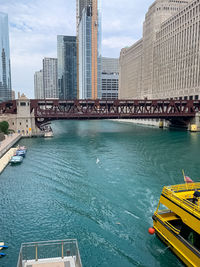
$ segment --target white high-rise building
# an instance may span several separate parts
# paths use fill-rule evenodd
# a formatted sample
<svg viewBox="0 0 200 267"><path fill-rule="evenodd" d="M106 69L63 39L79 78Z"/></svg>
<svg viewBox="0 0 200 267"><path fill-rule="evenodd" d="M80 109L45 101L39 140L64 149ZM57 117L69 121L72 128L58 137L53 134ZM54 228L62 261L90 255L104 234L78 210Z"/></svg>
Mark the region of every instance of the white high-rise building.
<svg viewBox="0 0 200 267"><path fill-rule="evenodd" d="M200 0L156 0L148 9L143 26L143 38L128 48L121 49L120 60L120 75L119 98L135 99L154 98L181 98L190 99L199 98L200 94L200 80L199 76L200 62L199 46L200 4Z"/></svg>
<svg viewBox="0 0 200 267"><path fill-rule="evenodd" d="M118 93L119 75L119 59L117 58L110 58L102 57L102 99L118 99Z"/></svg>
<svg viewBox="0 0 200 267"><path fill-rule="evenodd" d="M43 70L39 70L41 71L35 72L34 79L34 91L35 99L44 99L44 93L43 78Z"/></svg>
<svg viewBox="0 0 200 267"><path fill-rule="evenodd" d="M44 58L43 61L43 80L44 94L44 98L47 99L55 99L59 98L58 85L58 76L57 72L58 64L57 58Z"/></svg>

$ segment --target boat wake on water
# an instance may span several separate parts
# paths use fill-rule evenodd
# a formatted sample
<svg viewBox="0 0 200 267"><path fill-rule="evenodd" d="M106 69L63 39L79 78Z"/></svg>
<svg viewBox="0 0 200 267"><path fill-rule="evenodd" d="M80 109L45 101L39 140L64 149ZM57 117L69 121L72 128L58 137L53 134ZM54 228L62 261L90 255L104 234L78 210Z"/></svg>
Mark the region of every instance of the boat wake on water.
<svg viewBox="0 0 200 267"><path fill-rule="evenodd" d="M163 249L159 249L161 248L156 249L158 253L163 254L167 251L165 250L168 250L170 247L169 246Z"/></svg>
<svg viewBox="0 0 200 267"><path fill-rule="evenodd" d="M128 214L137 219L141 219L139 217L132 213L126 210L125 209L125 213Z"/></svg>

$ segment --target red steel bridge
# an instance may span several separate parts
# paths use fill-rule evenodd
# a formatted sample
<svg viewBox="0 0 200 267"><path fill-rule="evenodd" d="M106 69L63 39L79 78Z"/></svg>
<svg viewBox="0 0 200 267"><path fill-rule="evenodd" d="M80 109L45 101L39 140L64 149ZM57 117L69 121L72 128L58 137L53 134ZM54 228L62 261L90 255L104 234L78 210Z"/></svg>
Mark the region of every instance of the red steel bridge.
<svg viewBox="0 0 200 267"><path fill-rule="evenodd" d="M35 118L38 123L47 122L51 120L55 120L66 119L70 120L79 119L86 119L84 120L93 119L129 119L127 118L139 119L143 118L152 119L180 120L187 121L194 117L197 112L200 112L200 100L52 100L30 100L30 111L34 113ZM14 101L4 102L0 104L0 114L17 114L17 100Z"/></svg>

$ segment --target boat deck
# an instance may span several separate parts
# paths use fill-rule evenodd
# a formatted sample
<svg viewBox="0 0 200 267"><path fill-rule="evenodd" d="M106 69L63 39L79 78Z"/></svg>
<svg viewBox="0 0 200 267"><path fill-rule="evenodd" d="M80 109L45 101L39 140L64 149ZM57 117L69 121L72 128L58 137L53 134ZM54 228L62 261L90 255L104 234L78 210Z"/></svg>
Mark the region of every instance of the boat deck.
<svg viewBox="0 0 200 267"><path fill-rule="evenodd" d="M190 184L184 184L172 186L167 186L163 188L162 195L173 201L186 209L192 213L195 213L199 218L200 216L200 202L198 201L194 201L193 196L196 190L200 192L200 183L192 183Z"/></svg>
<svg viewBox="0 0 200 267"><path fill-rule="evenodd" d="M23 263L23 267L75 267L75 258L73 257L66 257L63 259L57 258L41 259L37 261L29 260Z"/></svg>
<svg viewBox="0 0 200 267"><path fill-rule="evenodd" d="M77 240L75 239L66 239L64 240L47 241L37 242L23 243L20 250L17 267L82 267L82 265L78 247Z"/></svg>

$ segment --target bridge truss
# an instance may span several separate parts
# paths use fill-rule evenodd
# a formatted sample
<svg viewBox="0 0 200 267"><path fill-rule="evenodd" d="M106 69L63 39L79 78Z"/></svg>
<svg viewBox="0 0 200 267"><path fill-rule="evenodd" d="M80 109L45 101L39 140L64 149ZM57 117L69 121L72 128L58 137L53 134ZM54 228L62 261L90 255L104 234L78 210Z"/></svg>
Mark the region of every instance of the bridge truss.
<svg viewBox="0 0 200 267"><path fill-rule="evenodd" d="M185 119L194 117L197 112L200 112L200 100L50 100L30 100L30 111L34 113L35 118L39 121L43 120L48 121L48 120L71 119L121 119L130 118L137 119L146 118L148 119L157 118L170 120L180 118ZM6 102L0 104L0 114L13 114L17 113L17 100Z"/></svg>

